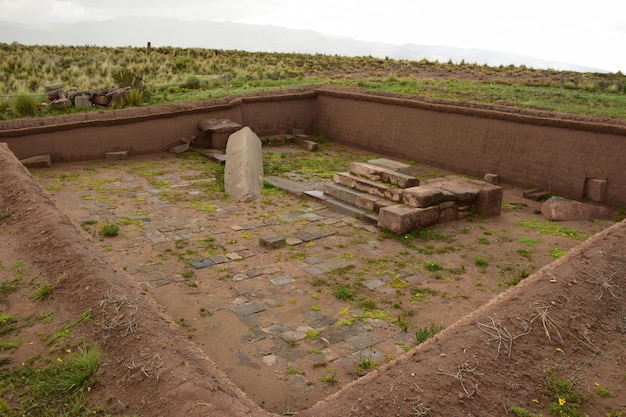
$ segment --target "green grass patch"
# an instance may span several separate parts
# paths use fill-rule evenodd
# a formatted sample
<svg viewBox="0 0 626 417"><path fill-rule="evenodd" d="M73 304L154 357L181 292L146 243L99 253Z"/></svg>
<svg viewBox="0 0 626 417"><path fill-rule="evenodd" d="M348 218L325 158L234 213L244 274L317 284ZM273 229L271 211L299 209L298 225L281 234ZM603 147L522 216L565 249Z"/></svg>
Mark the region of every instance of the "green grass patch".
<svg viewBox="0 0 626 417"><path fill-rule="evenodd" d="M551 369L544 374L544 384L543 388L547 395L551 396L554 400L547 407L548 411L553 415L559 416L580 417L586 417L586 413L583 412L581 408L585 400L584 396L578 393L573 382L562 378L555 369Z"/></svg>
<svg viewBox="0 0 626 417"><path fill-rule="evenodd" d="M14 417L26 415L34 417L55 416L80 417L97 413L88 407L85 396L97 382L101 356L100 348L96 344L80 346L74 354L68 348L63 355L50 358L34 358L23 363L19 366L11 367L4 366L0 367L0 390L3 394L4 399L14 406L10 409L4 411L3 416Z"/></svg>
<svg viewBox="0 0 626 417"><path fill-rule="evenodd" d="M473 259L475 265L481 267L485 268L485 267L489 266L489 262L486 258L477 256Z"/></svg>
<svg viewBox="0 0 626 417"><path fill-rule="evenodd" d="M67 324L61 327L53 334L46 339L46 344L50 345L57 341L61 341L63 345L65 339L69 336L74 328L79 324L83 322L86 322L91 320L92 309L88 309L78 319Z"/></svg>
<svg viewBox="0 0 626 417"><path fill-rule="evenodd" d="M0 335L5 334L13 330L17 327L17 321L18 323L17 317L12 314L6 313L2 313L0 316Z"/></svg>
<svg viewBox="0 0 626 417"><path fill-rule="evenodd" d="M115 223L107 223L103 225L102 225L100 229L100 234L107 237L114 237L118 235L120 230L120 226Z"/></svg>
<svg viewBox="0 0 626 417"><path fill-rule="evenodd" d="M553 259L557 259L563 256L567 253L567 250L557 248L553 248L551 249L550 250L550 254Z"/></svg>
<svg viewBox="0 0 626 417"><path fill-rule="evenodd" d="M337 299L344 300L349 300L353 298L354 297L354 293L352 289L348 286L344 285L343 286L339 286L334 292L334 294Z"/></svg>
<svg viewBox="0 0 626 417"><path fill-rule="evenodd" d="M517 240L517 242L522 243L528 245L533 245L539 242L539 239L532 238L528 237L522 237Z"/></svg>
<svg viewBox="0 0 626 417"><path fill-rule="evenodd" d="M543 234L548 234L554 236L561 236L571 238L578 240L584 240L591 236L590 234L584 233L578 230L570 228L548 221L542 221L535 219L531 219L533 220L519 222L518 224L524 227L537 230Z"/></svg>

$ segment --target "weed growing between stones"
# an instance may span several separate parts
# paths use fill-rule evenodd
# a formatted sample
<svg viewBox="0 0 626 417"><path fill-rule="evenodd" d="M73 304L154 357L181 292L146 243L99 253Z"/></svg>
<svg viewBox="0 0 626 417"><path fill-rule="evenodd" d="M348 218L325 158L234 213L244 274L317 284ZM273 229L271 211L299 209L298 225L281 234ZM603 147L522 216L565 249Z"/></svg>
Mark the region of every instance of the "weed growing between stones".
<svg viewBox="0 0 626 417"><path fill-rule="evenodd" d="M474 258L474 263L475 265L480 267L485 268L489 266L489 262L486 258L477 256L477 257Z"/></svg>
<svg viewBox="0 0 626 417"><path fill-rule="evenodd" d="M117 224L113 223L108 223L101 226L100 232L103 236L112 237L116 236L119 234L120 228Z"/></svg>
<svg viewBox="0 0 626 417"><path fill-rule="evenodd" d="M419 329L416 333L416 341L418 345L424 342L438 333L443 330L443 326L437 326L431 321L430 325L426 327Z"/></svg>

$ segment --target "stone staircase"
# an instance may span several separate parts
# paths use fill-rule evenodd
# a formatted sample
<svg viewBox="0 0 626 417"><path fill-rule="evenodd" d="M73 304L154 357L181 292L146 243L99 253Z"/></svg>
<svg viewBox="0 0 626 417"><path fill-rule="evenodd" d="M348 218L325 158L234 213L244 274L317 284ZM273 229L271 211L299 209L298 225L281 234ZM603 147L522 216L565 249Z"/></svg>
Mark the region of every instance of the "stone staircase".
<svg viewBox="0 0 626 417"><path fill-rule="evenodd" d="M483 217L492 217L499 216L503 194L503 188L488 182L460 177L452 175L423 181L409 175L411 166L387 159L382 158L366 162L351 162L349 168L349 172L338 172L334 174L332 183L325 184L323 193L310 194L312 197L322 201L331 209L375 224L396 234L404 234L413 230L439 223L451 222L465 218L474 214Z"/></svg>

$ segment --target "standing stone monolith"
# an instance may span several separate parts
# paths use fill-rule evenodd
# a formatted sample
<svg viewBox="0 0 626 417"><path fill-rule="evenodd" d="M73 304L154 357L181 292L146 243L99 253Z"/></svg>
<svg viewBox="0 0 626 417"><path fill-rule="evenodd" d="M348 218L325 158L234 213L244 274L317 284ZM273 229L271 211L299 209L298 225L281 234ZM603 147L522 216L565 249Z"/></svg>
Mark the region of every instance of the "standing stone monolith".
<svg viewBox="0 0 626 417"><path fill-rule="evenodd" d="M262 143L256 134L248 127L244 127L229 136L226 148L226 159L224 176L225 190L228 195L238 201L250 202L256 200L260 196L263 186L263 178Z"/></svg>

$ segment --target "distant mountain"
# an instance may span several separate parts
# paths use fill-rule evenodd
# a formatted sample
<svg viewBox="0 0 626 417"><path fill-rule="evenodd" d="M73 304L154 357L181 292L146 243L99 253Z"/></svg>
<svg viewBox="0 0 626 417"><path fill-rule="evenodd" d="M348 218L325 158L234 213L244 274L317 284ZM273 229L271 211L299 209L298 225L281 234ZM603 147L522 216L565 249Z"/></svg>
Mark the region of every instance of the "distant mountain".
<svg viewBox="0 0 626 417"><path fill-rule="evenodd" d="M346 56L369 56L412 60L447 61L486 64L491 66L506 65L524 65L531 68L566 70L581 72L607 72L601 69L541 59L523 55L497 51L441 46L428 46L411 44L401 45L357 41L352 39L335 38L314 31L289 29L281 27L209 21L186 21L170 18L136 18L126 17L97 21L83 21L65 24L29 25L0 21L0 42L8 43L17 42L29 45L91 45L115 47L120 46L144 46L150 41L153 47L166 46L193 48L232 49L250 51L315 53Z"/></svg>

